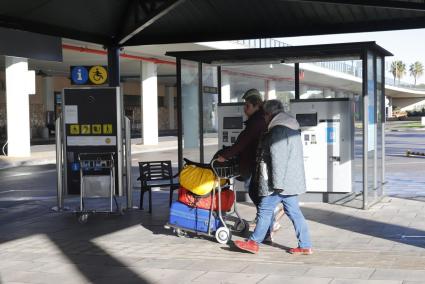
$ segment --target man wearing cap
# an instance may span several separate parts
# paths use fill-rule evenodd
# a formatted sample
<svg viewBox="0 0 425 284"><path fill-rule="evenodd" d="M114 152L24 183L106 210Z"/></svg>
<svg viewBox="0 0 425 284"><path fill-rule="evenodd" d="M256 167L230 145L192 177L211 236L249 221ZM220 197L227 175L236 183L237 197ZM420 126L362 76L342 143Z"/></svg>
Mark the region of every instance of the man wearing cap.
<svg viewBox="0 0 425 284"><path fill-rule="evenodd" d="M245 187L248 187L249 196L257 208L260 203L261 199L258 193L257 189L251 181L251 176L255 170L256 162L256 157L257 147L260 139L266 129L266 125L263 108L263 101L261 95L257 89L248 89L241 98L245 100L244 108L244 112L248 118L245 122L245 128L239 135L233 145L219 152L218 161L222 162L233 157L239 157L240 176L245 181ZM272 233L278 230L280 227L279 219L283 216L284 212L281 206L277 206L274 214L275 222L271 224L270 229L267 235L267 241L273 241L272 237Z"/></svg>
<svg viewBox="0 0 425 284"><path fill-rule="evenodd" d="M218 161L222 162L233 157L239 157L239 168L241 177L249 186L249 196L256 206L259 204L259 198L254 189L251 185L250 180L252 174L255 169L256 150L260 139L266 128L264 113L262 108L263 102L261 95L257 89L248 89L241 98L245 100L244 107L244 112L248 119L244 122L245 126L244 130L239 135L233 145L219 152Z"/></svg>

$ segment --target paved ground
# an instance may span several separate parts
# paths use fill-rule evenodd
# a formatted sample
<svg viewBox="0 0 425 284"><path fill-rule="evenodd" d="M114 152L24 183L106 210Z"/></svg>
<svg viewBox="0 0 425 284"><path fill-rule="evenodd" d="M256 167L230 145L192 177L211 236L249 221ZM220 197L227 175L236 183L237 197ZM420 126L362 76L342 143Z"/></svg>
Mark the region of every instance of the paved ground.
<svg viewBox="0 0 425 284"><path fill-rule="evenodd" d="M121 216L94 215L90 217L86 225L79 224L72 213L53 213L49 210L55 203L55 165L22 166L0 170L0 283L214 283L357 283L362 284L425 283L425 179L424 171L425 159L403 157L406 148L424 149L425 132L389 132L387 136L387 196L383 201L367 211L346 206L316 203L308 203L301 205L310 227L316 253L310 256L293 256L286 252L287 248L297 245L292 227L287 218L283 218L283 228L278 232L274 245L262 245L258 256L236 251L232 246L218 244L211 238L193 236L181 238L163 227L168 217L168 193L164 191L154 192L154 211L152 215L140 210L132 210ZM137 160L168 156L175 151L166 142L150 149L140 149L133 157L135 167ZM240 204L240 214L247 219L252 219L256 210L249 204ZM78 200L67 198L67 205L73 207ZM36 158L26 164L37 164ZM43 157L49 157L48 151L44 151ZM243 238L235 233L233 239ZM134 192L136 203L138 199L138 193Z"/></svg>

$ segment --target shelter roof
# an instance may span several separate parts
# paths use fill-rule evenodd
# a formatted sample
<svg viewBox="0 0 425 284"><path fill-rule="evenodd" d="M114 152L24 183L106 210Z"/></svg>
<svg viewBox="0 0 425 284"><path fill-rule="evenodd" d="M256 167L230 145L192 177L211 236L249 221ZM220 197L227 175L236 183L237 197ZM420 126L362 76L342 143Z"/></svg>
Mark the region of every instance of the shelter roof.
<svg viewBox="0 0 425 284"><path fill-rule="evenodd" d="M391 53L378 45L374 42L357 42L355 43L325 44L321 45L292 46L271 48L243 49L221 50L186 51L176 52L167 52L166 55L182 59L190 60L194 61L220 65L232 64L255 63L284 63L307 62L315 61L360 59L364 52L368 50L372 51L382 56L391 56Z"/></svg>
<svg viewBox="0 0 425 284"><path fill-rule="evenodd" d="M425 2L421 0L392 0L388 1L372 0L269 0L265 1L251 0L87 0L60 1L56 0L0 0L0 26L44 34L108 45L139 45L257 38L297 36L401 29L425 28Z"/></svg>

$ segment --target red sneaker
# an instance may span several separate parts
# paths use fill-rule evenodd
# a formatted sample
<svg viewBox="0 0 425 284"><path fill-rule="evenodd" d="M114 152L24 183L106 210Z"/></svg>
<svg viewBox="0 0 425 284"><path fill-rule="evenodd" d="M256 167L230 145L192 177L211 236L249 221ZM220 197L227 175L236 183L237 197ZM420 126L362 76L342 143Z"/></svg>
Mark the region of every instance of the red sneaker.
<svg viewBox="0 0 425 284"><path fill-rule="evenodd" d="M299 247L295 248L291 248L289 251L290 254L296 254L309 255L313 254L313 250L310 248L302 248Z"/></svg>
<svg viewBox="0 0 425 284"><path fill-rule="evenodd" d="M241 250L246 251L252 253L258 253L259 249L259 246L255 241L251 240L239 241L241 240L236 240L235 242L234 240L234 245Z"/></svg>

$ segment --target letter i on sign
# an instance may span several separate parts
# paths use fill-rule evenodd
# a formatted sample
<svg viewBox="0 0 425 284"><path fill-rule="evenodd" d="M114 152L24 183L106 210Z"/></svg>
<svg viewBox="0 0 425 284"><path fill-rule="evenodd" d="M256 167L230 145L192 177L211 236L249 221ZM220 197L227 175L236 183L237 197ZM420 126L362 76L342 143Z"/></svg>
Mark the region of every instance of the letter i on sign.
<svg viewBox="0 0 425 284"><path fill-rule="evenodd" d="M78 68L77 74L78 78L77 79L78 81L82 81L82 77L81 68Z"/></svg>

